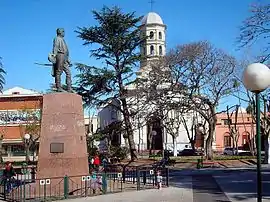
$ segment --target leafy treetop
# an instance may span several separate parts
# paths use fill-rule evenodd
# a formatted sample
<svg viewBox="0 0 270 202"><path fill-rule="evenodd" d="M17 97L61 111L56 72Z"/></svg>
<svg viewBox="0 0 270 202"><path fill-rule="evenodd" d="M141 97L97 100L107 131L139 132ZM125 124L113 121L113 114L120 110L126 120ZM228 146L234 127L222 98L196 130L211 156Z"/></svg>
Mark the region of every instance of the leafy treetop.
<svg viewBox="0 0 270 202"><path fill-rule="evenodd" d="M97 105L101 105L108 102L112 98L118 98L125 95L124 86L128 82L129 82L133 74L133 68L141 58L141 56L137 49L143 42L138 24L142 17L135 17L135 13L122 13L121 9L117 7L110 8L105 7L100 11L93 11L94 17L97 21L98 25L87 27L78 27L75 33L78 33L78 37L84 41L83 45L91 45L95 44L97 48L90 50L91 55L97 59L102 60L104 67L98 67L90 66L83 64L77 64L77 68L80 72L77 76L77 91L83 98L84 103L88 106L95 104Z"/></svg>

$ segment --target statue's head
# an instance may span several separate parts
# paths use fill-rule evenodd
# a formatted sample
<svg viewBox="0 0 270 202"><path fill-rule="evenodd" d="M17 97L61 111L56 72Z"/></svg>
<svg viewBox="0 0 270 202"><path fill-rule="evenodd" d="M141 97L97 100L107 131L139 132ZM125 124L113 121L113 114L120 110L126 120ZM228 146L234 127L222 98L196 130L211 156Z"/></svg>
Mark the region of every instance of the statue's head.
<svg viewBox="0 0 270 202"><path fill-rule="evenodd" d="M57 28L56 33L57 31L57 36L61 36L64 37L65 36L65 32L63 28Z"/></svg>

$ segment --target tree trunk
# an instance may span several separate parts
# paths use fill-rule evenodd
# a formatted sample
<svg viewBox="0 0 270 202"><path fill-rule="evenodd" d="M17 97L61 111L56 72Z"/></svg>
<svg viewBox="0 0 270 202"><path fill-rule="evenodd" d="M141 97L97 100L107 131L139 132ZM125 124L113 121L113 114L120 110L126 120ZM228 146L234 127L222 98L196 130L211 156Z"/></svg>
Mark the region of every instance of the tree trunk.
<svg viewBox="0 0 270 202"><path fill-rule="evenodd" d="M153 142L152 130L152 126L151 124L150 129L148 132L148 136L147 138L149 145L149 158L152 154Z"/></svg>
<svg viewBox="0 0 270 202"><path fill-rule="evenodd" d="M173 153L174 157L177 157L177 151L176 138L175 137L171 137L173 138Z"/></svg>
<svg viewBox="0 0 270 202"><path fill-rule="evenodd" d="M251 133L250 134L248 143L250 151L253 157L254 155L255 157L255 145L254 130L254 125L252 120L251 125Z"/></svg>
<svg viewBox="0 0 270 202"><path fill-rule="evenodd" d="M152 136L149 136L149 158L151 154L152 155L153 144L153 140Z"/></svg>
<svg viewBox="0 0 270 202"><path fill-rule="evenodd" d="M236 155L237 154L236 147L235 139L234 136L236 135L232 135L233 147L233 155Z"/></svg>
<svg viewBox="0 0 270 202"><path fill-rule="evenodd" d="M233 138L235 138L234 140L235 142L235 146L236 152L238 155L238 147L239 135L237 135Z"/></svg>
<svg viewBox="0 0 270 202"><path fill-rule="evenodd" d="M212 160L213 158L213 152L212 147L213 139L215 131L216 124L217 120L215 111L214 107L211 107L211 115L212 115L209 119L208 121L209 125L208 138L207 136L206 143L206 157L208 160Z"/></svg>
<svg viewBox="0 0 270 202"><path fill-rule="evenodd" d="M206 157L208 160L212 160L213 158L212 144L213 138L212 134L209 132L209 134L206 140Z"/></svg>
<svg viewBox="0 0 270 202"><path fill-rule="evenodd" d="M265 138L264 141L265 152L265 156L264 163L266 164L270 164L270 137L269 136Z"/></svg>
<svg viewBox="0 0 270 202"><path fill-rule="evenodd" d="M190 143L193 151L195 151L195 140L190 140Z"/></svg>
<svg viewBox="0 0 270 202"><path fill-rule="evenodd" d="M149 145L149 158L152 154L152 140L150 138Z"/></svg>
<svg viewBox="0 0 270 202"><path fill-rule="evenodd" d="M2 139L4 138L0 137L0 163L3 163L2 152L2 148L3 150L2 145Z"/></svg>
<svg viewBox="0 0 270 202"><path fill-rule="evenodd" d="M27 144L26 147L26 162L29 163L30 161L29 152L30 154L29 144Z"/></svg>
<svg viewBox="0 0 270 202"><path fill-rule="evenodd" d="M107 150L107 151L110 155L111 153L111 138L106 138L107 140L106 139L107 146L106 144Z"/></svg>
<svg viewBox="0 0 270 202"><path fill-rule="evenodd" d="M129 146L128 139L126 138L124 138L126 148L127 147L128 149Z"/></svg>
<svg viewBox="0 0 270 202"><path fill-rule="evenodd" d="M124 121L126 129L127 137L129 145L130 153L131 157L131 161L133 161L137 159L136 148L132 127L130 120L130 115L128 109L127 103L125 98L121 98L121 99L123 110Z"/></svg>
<svg viewBox="0 0 270 202"><path fill-rule="evenodd" d="M130 149L131 161L133 161L137 159L136 146L134 140L134 136L132 130L128 129L130 130L128 137L129 149Z"/></svg>

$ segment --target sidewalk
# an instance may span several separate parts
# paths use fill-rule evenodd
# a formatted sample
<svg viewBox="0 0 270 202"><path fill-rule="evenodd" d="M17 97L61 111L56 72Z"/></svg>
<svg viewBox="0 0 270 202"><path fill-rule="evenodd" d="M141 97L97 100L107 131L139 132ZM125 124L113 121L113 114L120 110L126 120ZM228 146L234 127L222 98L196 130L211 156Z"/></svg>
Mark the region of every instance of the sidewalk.
<svg viewBox="0 0 270 202"><path fill-rule="evenodd" d="M192 189L188 188L178 188L170 187L168 188L164 188L160 190L156 189L139 191L129 192L124 192L112 194L103 195L99 196L82 198L65 200L64 201L65 202L82 202L89 201L106 202L110 201L115 202L144 202L148 201L148 202L152 201L159 202L192 202L193 200ZM63 201L57 201L58 202L63 202Z"/></svg>

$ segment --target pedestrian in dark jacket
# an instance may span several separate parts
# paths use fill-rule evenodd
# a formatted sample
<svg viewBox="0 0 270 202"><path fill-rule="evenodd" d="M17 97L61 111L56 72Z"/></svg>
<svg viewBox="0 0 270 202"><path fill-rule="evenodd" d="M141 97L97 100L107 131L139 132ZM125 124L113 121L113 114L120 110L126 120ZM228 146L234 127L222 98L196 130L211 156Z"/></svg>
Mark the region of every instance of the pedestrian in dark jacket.
<svg viewBox="0 0 270 202"><path fill-rule="evenodd" d="M15 170L14 169L11 163L12 162L6 162L6 166L3 172L3 179L5 184L6 190L9 193L11 191L12 185L13 177L16 176Z"/></svg>

